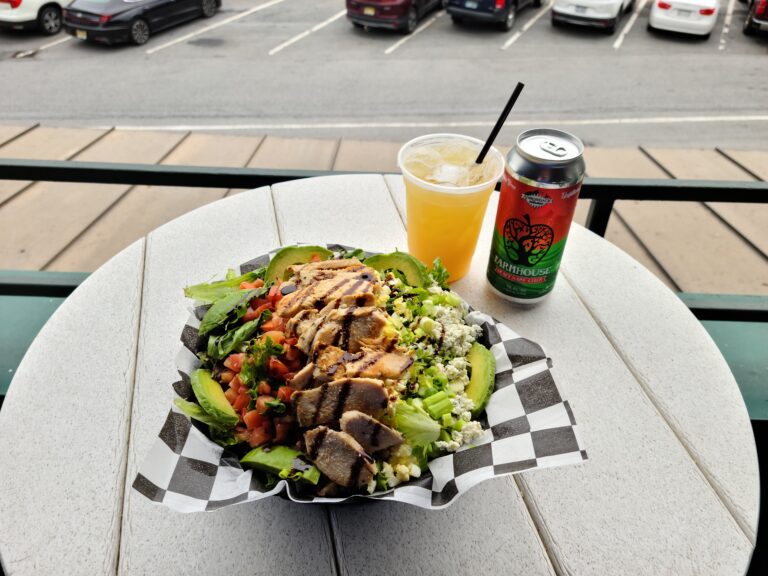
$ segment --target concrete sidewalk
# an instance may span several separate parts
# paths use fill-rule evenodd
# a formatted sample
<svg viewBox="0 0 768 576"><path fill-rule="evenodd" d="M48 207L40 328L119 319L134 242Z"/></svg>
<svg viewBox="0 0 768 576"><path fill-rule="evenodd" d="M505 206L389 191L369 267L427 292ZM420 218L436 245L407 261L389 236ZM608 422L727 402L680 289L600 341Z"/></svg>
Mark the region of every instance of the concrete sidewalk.
<svg viewBox="0 0 768 576"><path fill-rule="evenodd" d="M127 245L163 223L196 207L240 191L219 189L6 181L0 180L0 269L92 271ZM296 139L268 136L235 136L223 134L64 128L33 126L0 126L0 157L213 166L384 172L398 172L395 159L400 143L379 141ZM768 205L743 205L723 203L617 202L605 237L632 255L674 290L740 294L768 294ZM589 148L585 153L588 175L593 177L764 180L768 178L768 151L620 148ZM584 221L589 204L581 201L576 221Z"/></svg>

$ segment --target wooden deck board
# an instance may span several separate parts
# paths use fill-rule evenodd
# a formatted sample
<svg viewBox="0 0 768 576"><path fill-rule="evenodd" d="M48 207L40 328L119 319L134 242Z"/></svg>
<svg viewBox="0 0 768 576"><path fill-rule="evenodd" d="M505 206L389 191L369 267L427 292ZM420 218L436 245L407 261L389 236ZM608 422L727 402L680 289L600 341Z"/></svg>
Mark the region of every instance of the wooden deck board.
<svg viewBox="0 0 768 576"><path fill-rule="evenodd" d="M714 150L664 150L654 149L648 153L664 158L664 165L677 178L688 179L750 181L755 179L748 173L731 160ZM706 203L706 206L764 255L768 257L768 204L752 205L722 202L724 203Z"/></svg>
<svg viewBox="0 0 768 576"><path fill-rule="evenodd" d="M50 160L67 160L105 134L106 130L52 128L38 127L13 140L9 137L4 140L7 144L0 146L0 158L8 158ZM0 206L32 183L28 181L14 181L0 180Z"/></svg>
<svg viewBox="0 0 768 576"><path fill-rule="evenodd" d="M129 187L124 185L37 182L4 205L0 211L0 268L23 269L41 269L86 228L103 214ZM120 159L126 162L155 163L171 150L184 135L173 133L111 132L76 156L77 161L99 161Z"/></svg>
<svg viewBox="0 0 768 576"><path fill-rule="evenodd" d="M226 196L227 189L138 186L128 191L111 209L74 241L45 268L50 270L67 271L87 271L95 269L117 252L154 229L178 216L205 204ZM161 163L171 165L197 165L238 167L246 164L261 141L261 137L214 136L203 134L192 134L179 144Z"/></svg>
<svg viewBox="0 0 768 576"><path fill-rule="evenodd" d="M397 164L397 154L401 146L399 142L375 142L344 139L340 144L333 169L337 171L348 171L394 173L400 173Z"/></svg>
<svg viewBox="0 0 768 576"><path fill-rule="evenodd" d="M29 125L25 126L6 126L0 125L0 146L3 146L11 140L17 137L25 132L29 131L35 127Z"/></svg>
<svg viewBox="0 0 768 576"><path fill-rule="evenodd" d="M255 168L292 169L317 170L330 170L333 165L339 145L339 140L319 140L277 137L268 135L262 142L248 166Z"/></svg>
<svg viewBox="0 0 768 576"><path fill-rule="evenodd" d="M635 148L586 148L584 154L588 174L592 177L632 178L668 178L666 174L646 156ZM626 203L619 201L614 205L614 216L610 219L605 238L619 247L651 271L668 286L673 288L675 284L670 278L669 273L656 261L642 241L638 240L642 231L633 230L623 218L624 213L632 207ZM577 223L583 223L581 218L586 216L587 205L577 207Z"/></svg>

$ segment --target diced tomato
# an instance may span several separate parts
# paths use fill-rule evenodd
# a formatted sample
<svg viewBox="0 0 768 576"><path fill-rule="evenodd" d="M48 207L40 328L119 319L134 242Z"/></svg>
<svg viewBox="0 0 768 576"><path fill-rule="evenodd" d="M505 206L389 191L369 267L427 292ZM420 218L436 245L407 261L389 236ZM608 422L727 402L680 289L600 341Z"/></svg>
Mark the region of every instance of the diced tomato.
<svg viewBox="0 0 768 576"><path fill-rule="evenodd" d="M298 340L296 337L292 337L290 338L286 338L285 343L286 344L291 346L295 346L297 344Z"/></svg>
<svg viewBox="0 0 768 576"><path fill-rule="evenodd" d="M235 375L235 373L229 370L224 370L220 375L220 379L221 383L227 384L231 382Z"/></svg>
<svg viewBox="0 0 768 576"><path fill-rule="evenodd" d="M261 337L261 341L265 342L267 338L271 339L273 343L280 345L284 342L285 338L284 332L277 330L271 330L263 333Z"/></svg>
<svg viewBox="0 0 768 576"><path fill-rule="evenodd" d="M295 372L291 371L286 373L282 376L283 381L287 383L288 383L294 378L295 374Z"/></svg>
<svg viewBox="0 0 768 576"><path fill-rule="evenodd" d="M232 405L235 410L239 411L248 406L250 399L250 395L246 393L240 393L235 400Z"/></svg>
<svg viewBox="0 0 768 576"><path fill-rule="evenodd" d="M264 281L261 279L257 279L252 282L243 282L239 285L241 290L247 290L260 288L264 285Z"/></svg>
<svg viewBox="0 0 768 576"><path fill-rule="evenodd" d="M256 409L259 413L263 415L269 410L269 406L267 406L267 402L272 402L276 399L269 395L259 395L256 401Z"/></svg>
<svg viewBox="0 0 768 576"><path fill-rule="evenodd" d="M273 307L272 303L267 302L248 309L242 319L247 322L255 319L259 317L261 313L265 310L271 310Z"/></svg>
<svg viewBox="0 0 768 576"><path fill-rule="evenodd" d="M258 394L269 395L270 395L272 391L270 386L268 382L264 381L261 381L258 386Z"/></svg>
<svg viewBox="0 0 768 576"><path fill-rule="evenodd" d="M250 411L246 412L243 418L245 424L248 430L252 430L262 426L264 422L264 417L255 410Z"/></svg>
<svg viewBox="0 0 768 576"><path fill-rule="evenodd" d="M252 430L250 434L249 443L251 447L257 447L270 441L272 437L272 435L268 429L264 426Z"/></svg>
<svg viewBox="0 0 768 576"><path fill-rule="evenodd" d="M289 386L281 386L277 392L277 398L285 403L289 402L291 397L294 392L293 388Z"/></svg>
<svg viewBox="0 0 768 576"><path fill-rule="evenodd" d="M279 360L275 358L271 357L269 360L269 370L271 374L277 377L281 377L286 374L289 370L285 364Z"/></svg>
<svg viewBox="0 0 768 576"><path fill-rule="evenodd" d="M237 391L231 388L230 388L224 392L225 396L229 402L231 404L235 404L234 403L238 397L238 395Z"/></svg>
<svg viewBox="0 0 768 576"><path fill-rule="evenodd" d="M315 253L313 253L310 258L310 262L319 262L322 260L319 254Z"/></svg>
<svg viewBox="0 0 768 576"><path fill-rule="evenodd" d="M287 440L291 433L293 428L292 422L285 421L281 420L275 420L275 441L278 443L283 443Z"/></svg>
<svg viewBox="0 0 768 576"><path fill-rule="evenodd" d="M243 362L245 357L245 353L230 354L224 362L224 366L234 372L239 373L242 367Z"/></svg>
<svg viewBox="0 0 768 576"><path fill-rule="evenodd" d="M243 382L240 378L239 374L236 374L230 383L230 387L236 390L238 390L243 386Z"/></svg>
<svg viewBox="0 0 768 576"><path fill-rule="evenodd" d="M283 331L285 327L285 322L281 316L273 315L270 320L264 323L261 327L263 331L274 331L276 330Z"/></svg>
<svg viewBox="0 0 768 576"><path fill-rule="evenodd" d="M294 346L291 346L286 343L284 346L284 351L283 356L287 361L292 362L297 361L301 359L301 351Z"/></svg>

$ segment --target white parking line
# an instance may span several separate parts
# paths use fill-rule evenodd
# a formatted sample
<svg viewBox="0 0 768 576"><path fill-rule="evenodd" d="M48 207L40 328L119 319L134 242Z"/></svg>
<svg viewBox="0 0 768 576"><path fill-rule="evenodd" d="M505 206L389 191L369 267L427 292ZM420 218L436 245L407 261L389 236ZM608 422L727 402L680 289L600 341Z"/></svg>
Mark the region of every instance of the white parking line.
<svg viewBox="0 0 768 576"><path fill-rule="evenodd" d="M641 0L640 4L635 9L613 45L614 50L619 50L624 40L628 34L638 18L647 3L647 0Z"/></svg>
<svg viewBox="0 0 768 576"><path fill-rule="evenodd" d="M165 43L151 49L146 50L146 54L150 55L159 51L188 40L191 38L198 36L207 32L248 16L252 14L281 3L286 0L272 0L263 4L254 7L244 12L237 14L194 32L185 35L179 38Z"/></svg>
<svg viewBox="0 0 768 576"><path fill-rule="evenodd" d="M218 131L267 130L357 129L390 128L396 129L405 128L480 128L493 127L495 120L487 121L429 122L374 122L261 124L199 125L159 125L143 126L127 125L114 127L119 130L152 131L159 129L173 131ZM554 125L559 126L624 125L714 123L768 122L768 115L742 115L738 116L703 116L657 117L602 118L584 119L544 119L524 121L507 121L504 126L509 127ZM93 126L97 128L108 128L105 126Z"/></svg>
<svg viewBox="0 0 768 576"><path fill-rule="evenodd" d="M540 12L529 21L518 31L514 34L501 46L500 50L506 50L513 44L526 32L543 16L547 13L547 12L554 2L548 2L540 11Z"/></svg>
<svg viewBox="0 0 768 576"><path fill-rule="evenodd" d="M65 36L65 37L49 43L43 45L35 49L19 52L14 55L14 58L25 58L33 55L39 52L53 47L60 44L70 41L72 38L72 36Z"/></svg>
<svg viewBox="0 0 768 576"><path fill-rule="evenodd" d="M719 51L725 50L727 42L727 34L729 33L735 4L735 0L729 0L729 2L724 20L724 22L720 37L718 49Z"/></svg>
<svg viewBox="0 0 768 576"><path fill-rule="evenodd" d="M295 36L283 43L275 47L267 53L270 57L291 45L299 41L313 33L323 28L342 17L348 12L345 8L330 18Z"/></svg>
<svg viewBox="0 0 768 576"><path fill-rule="evenodd" d="M414 37L430 26L439 18L444 14L444 10L440 10L437 14L416 29L411 35L405 36L400 40L385 50L385 55L389 55L396 50L402 45L406 42Z"/></svg>

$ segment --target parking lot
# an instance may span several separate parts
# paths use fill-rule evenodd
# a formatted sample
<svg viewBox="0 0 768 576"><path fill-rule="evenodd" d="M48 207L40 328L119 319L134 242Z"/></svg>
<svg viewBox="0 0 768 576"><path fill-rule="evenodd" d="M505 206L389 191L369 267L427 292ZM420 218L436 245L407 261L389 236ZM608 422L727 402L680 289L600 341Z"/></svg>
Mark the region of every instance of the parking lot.
<svg viewBox="0 0 768 576"><path fill-rule="evenodd" d="M135 127L203 128L218 131L389 139L396 141L427 130L455 129L484 136L514 83L519 79L528 85L510 121L512 134L532 124L554 124L570 128L590 143L602 145L740 146L756 148L768 139L768 113L765 109L767 35L749 38L740 32L747 6L735 0L723 1L715 29L708 39L647 31L649 0L637 0L633 13L624 17L611 37L598 30L551 26L547 0L542 7L522 10L512 31L505 33L482 25L457 25L441 10L426 16L413 36L353 28L347 20L342 0L227 0L215 18L196 20L153 36L145 46L100 46L61 35L50 38L30 33L0 32L0 68L5 104L0 110L0 122L25 121L86 126L117 125Z"/></svg>

